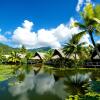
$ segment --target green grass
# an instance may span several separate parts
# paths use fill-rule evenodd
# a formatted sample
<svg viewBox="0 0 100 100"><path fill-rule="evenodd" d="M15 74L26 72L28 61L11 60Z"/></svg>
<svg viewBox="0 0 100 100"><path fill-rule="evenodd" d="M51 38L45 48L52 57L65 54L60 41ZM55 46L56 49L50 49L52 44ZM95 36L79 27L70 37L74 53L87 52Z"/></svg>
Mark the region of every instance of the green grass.
<svg viewBox="0 0 100 100"><path fill-rule="evenodd" d="M0 65L0 81L3 81L11 77L12 75L13 70L13 66L7 65Z"/></svg>

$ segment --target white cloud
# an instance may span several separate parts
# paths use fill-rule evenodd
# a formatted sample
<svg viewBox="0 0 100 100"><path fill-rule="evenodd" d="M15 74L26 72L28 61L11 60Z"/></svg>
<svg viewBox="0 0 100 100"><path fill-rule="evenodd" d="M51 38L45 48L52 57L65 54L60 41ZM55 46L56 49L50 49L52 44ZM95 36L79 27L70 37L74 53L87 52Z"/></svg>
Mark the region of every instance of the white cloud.
<svg viewBox="0 0 100 100"><path fill-rule="evenodd" d="M35 32L31 32L31 31L33 24L32 22L25 20L23 24L22 23L22 27L17 27L17 30L16 28L12 36L12 40L15 44L19 45L19 46L23 44L24 45L27 47L33 46L32 47L36 44L37 40L36 33Z"/></svg>
<svg viewBox="0 0 100 100"><path fill-rule="evenodd" d="M52 30L40 29L37 34L38 34L38 38L37 36L38 40L38 45L40 45L40 47L43 46L49 46L53 48L57 48L61 47L61 46L58 40L57 41L57 37L54 36L54 30Z"/></svg>
<svg viewBox="0 0 100 100"><path fill-rule="evenodd" d="M7 42L8 40L4 35L0 34L0 38L0 42L3 43ZM2 29L0 29L0 33L1 33Z"/></svg>
<svg viewBox="0 0 100 100"><path fill-rule="evenodd" d="M79 12L82 6L83 6L88 3L92 3L94 6L95 4L91 2L93 1L91 0L78 0L77 6L76 7L76 11Z"/></svg>
<svg viewBox="0 0 100 100"><path fill-rule="evenodd" d="M23 24L22 24L25 29L30 30L31 30L33 25L35 25L33 23L27 20L25 20Z"/></svg>
<svg viewBox="0 0 100 100"><path fill-rule="evenodd" d="M97 40L96 43L100 43L100 40Z"/></svg>
<svg viewBox="0 0 100 100"><path fill-rule="evenodd" d="M61 24L57 27L52 29L41 29L36 32L32 31L34 32L30 31L32 30L32 26L34 25L33 23L27 20L26 19L22 25L22 27L18 27L14 30L11 41L15 43L13 44L17 46L24 45L28 48L33 48L46 47L48 46L52 48L59 48L61 47L61 43L68 42L71 38L72 34L76 34L80 32L81 30L80 31L78 27L71 28L69 27L72 21L73 22L75 21L72 17L70 21L68 24L68 25ZM88 42L89 43L88 37L87 36L83 36L86 38L82 40L84 40Z"/></svg>
<svg viewBox="0 0 100 100"><path fill-rule="evenodd" d="M33 23L27 20L26 19L22 25L22 27L18 27L14 32L12 37L12 41L16 44L18 45L16 46L19 46L23 44L24 45L28 48L36 48L40 47L49 46L53 48L56 48L61 47L61 46L57 39L53 34L54 31L52 30L41 29L37 31L39 32L36 33L31 31L32 29Z"/></svg>
<svg viewBox="0 0 100 100"><path fill-rule="evenodd" d="M87 42L87 44L85 44L85 46L92 45L90 41L89 40L89 34L84 35L81 39L80 42L80 43L83 42Z"/></svg>
<svg viewBox="0 0 100 100"><path fill-rule="evenodd" d="M0 36L0 42L5 43L3 42L7 42L7 38L5 36L1 35Z"/></svg>
<svg viewBox="0 0 100 100"><path fill-rule="evenodd" d="M93 1L89 0L86 0L86 3L91 3Z"/></svg>
<svg viewBox="0 0 100 100"><path fill-rule="evenodd" d="M82 5L84 1L85 0L78 0L77 6L76 7L76 11L79 12Z"/></svg>

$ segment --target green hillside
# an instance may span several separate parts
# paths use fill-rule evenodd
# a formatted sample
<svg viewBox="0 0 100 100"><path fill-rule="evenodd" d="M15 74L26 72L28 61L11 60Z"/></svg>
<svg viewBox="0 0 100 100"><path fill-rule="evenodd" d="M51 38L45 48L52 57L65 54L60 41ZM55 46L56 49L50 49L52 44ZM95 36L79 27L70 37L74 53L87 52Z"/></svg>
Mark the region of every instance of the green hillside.
<svg viewBox="0 0 100 100"><path fill-rule="evenodd" d="M10 47L7 45L0 43L0 54L9 54L12 50L16 50L14 48Z"/></svg>
<svg viewBox="0 0 100 100"><path fill-rule="evenodd" d="M0 43L0 54L8 54L12 52L13 51L20 51L20 49L18 48L13 48L5 44ZM46 52L52 48L49 47L40 47L42 48L30 49L26 51L33 52L37 52L35 51L40 52Z"/></svg>

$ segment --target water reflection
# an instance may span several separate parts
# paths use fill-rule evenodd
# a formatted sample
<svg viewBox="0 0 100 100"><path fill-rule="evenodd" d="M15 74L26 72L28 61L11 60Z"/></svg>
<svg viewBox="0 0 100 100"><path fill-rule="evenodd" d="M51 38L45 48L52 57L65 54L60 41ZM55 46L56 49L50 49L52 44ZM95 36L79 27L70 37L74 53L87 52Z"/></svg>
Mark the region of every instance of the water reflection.
<svg viewBox="0 0 100 100"><path fill-rule="evenodd" d="M10 87L9 90L10 92L13 96L22 95L21 97L21 99L24 94L27 94L28 91L33 90L31 91L36 91L36 93L37 93L41 95L42 95L46 93L51 93L55 95L60 96L58 97L63 99L65 98L65 94L66 94L63 88L64 88L63 80L59 80L56 82L53 74L45 72L44 74L42 67L41 70L39 69L37 74L34 73L34 70L25 75L25 79L20 83L15 85L15 86Z"/></svg>
<svg viewBox="0 0 100 100"><path fill-rule="evenodd" d="M20 83L18 83L15 85L9 88L9 90L12 94L14 96L25 93L26 92L29 90L32 90L34 87L34 82L35 84L34 78L35 80L34 73L35 72L30 72L30 74L25 75L25 79Z"/></svg>
<svg viewBox="0 0 100 100"><path fill-rule="evenodd" d="M42 94L43 94L48 91L49 91L53 88L55 81L53 75L47 74L38 74L36 77L36 81L35 79L36 84L35 88L37 93Z"/></svg>
<svg viewBox="0 0 100 100"><path fill-rule="evenodd" d="M90 77L91 73L82 74L78 73L76 74L71 76L67 76L65 81L64 81L66 88L66 95L68 92L68 95L84 95L90 91L91 91L91 85L90 87L91 83L90 79L91 81Z"/></svg>
<svg viewBox="0 0 100 100"><path fill-rule="evenodd" d="M97 80L100 76L99 70L98 72L93 70L94 71L88 70L83 71L79 70L64 70L52 69L47 66L37 66L33 65L31 66L23 66L16 68L17 70L14 69L15 72L13 73L17 75L15 80L14 78L13 82L12 80L9 81L15 83L11 86L7 87L8 91L8 93L6 93L11 95L11 98L9 99L1 99L1 96L0 99L3 100L34 100L32 99L39 100L63 100L68 96L73 94L73 95L78 94L80 94L78 95L87 93L91 84L94 79ZM96 73L95 75L93 74ZM100 92L99 89L98 91Z"/></svg>

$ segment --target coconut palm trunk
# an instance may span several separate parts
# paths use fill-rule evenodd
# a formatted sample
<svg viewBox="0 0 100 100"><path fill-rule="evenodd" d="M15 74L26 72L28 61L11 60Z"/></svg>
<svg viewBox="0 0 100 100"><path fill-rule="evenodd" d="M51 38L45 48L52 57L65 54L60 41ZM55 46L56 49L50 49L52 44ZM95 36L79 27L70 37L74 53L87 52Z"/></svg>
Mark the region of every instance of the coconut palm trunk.
<svg viewBox="0 0 100 100"><path fill-rule="evenodd" d="M100 54L98 48L95 43L92 32L89 32L90 37L93 45L97 53L97 54L99 57L100 59Z"/></svg>
<svg viewBox="0 0 100 100"><path fill-rule="evenodd" d="M77 55L75 51L75 68L77 68L77 59L76 55Z"/></svg>

